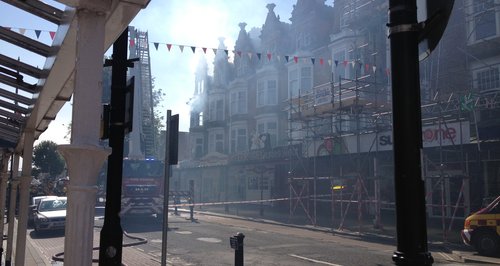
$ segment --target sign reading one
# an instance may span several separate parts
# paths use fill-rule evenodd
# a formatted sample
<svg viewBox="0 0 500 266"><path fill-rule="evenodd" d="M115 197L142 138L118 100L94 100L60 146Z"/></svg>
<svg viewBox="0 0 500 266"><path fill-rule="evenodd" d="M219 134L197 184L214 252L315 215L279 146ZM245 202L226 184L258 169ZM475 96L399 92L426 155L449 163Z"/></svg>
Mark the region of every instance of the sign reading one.
<svg viewBox="0 0 500 266"><path fill-rule="evenodd" d="M347 136L340 138L335 138L335 147L339 147L335 149L332 148L333 143L331 139L326 139L318 141L316 145L310 145L307 152L308 156L317 155L327 155L332 153L336 154L353 153L359 152L384 151L392 150L393 146L393 139L392 132L387 131L385 132L362 134L359 137L359 142L356 135ZM426 126L422 128L422 144L424 148L431 147L457 145L470 143L470 125L468 121L457 122L438 125ZM359 149L357 148L358 142L359 144ZM314 146L317 148L314 151Z"/></svg>

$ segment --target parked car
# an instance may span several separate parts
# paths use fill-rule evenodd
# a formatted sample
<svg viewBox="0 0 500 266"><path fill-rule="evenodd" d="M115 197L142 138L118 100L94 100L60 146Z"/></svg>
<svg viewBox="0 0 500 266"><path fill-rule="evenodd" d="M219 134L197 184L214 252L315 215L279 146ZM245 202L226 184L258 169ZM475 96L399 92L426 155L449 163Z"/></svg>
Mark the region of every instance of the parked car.
<svg viewBox="0 0 500 266"><path fill-rule="evenodd" d="M34 217L34 227L35 231L44 231L64 229L65 227L66 215L67 197L50 197L41 199Z"/></svg>
<svg viewBox="0 0 500 266"><path fill-rule="evenodd" d="M37 208L41 200L47 198L51 197L53 198L57 198L57 196L37 196L33 197L30 203L28 215L28 226L33 226L34 224L34 218L37 211Z"/></svg>
<svg viewBox="0 0 500 266"><path fill-rule="evenodd" d="M500 255L500 196L499 196L484 208L467 217L464 223L464 228L460 233L465 244L473 246L480 254L489 256Z"/></svg>

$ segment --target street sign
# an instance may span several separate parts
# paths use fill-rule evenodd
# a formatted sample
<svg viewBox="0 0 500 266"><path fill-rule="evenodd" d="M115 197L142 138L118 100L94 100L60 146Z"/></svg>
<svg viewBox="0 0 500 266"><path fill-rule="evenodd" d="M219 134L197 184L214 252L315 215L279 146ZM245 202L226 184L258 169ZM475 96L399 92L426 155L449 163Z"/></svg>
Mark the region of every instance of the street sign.
<svg viewBox="0 0 500 266"><path fill-rule="evenodd" d="M474 107L474 100L472 94L468 94L460 97L460 107L462 111L472 111Z"/></svg>

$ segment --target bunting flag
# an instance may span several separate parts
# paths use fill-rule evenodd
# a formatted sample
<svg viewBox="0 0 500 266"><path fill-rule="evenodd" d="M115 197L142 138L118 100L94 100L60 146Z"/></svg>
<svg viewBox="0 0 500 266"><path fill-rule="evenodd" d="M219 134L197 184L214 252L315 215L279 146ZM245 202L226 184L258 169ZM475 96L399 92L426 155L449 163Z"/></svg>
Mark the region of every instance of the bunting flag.
<svg viewBox="0 0 500 266"><path fill-rule="evenodd" d="M337 68L340 62L345 68L349 64L351 68L354 68L357 63L360 70L362 70L364 64L364 72L368 73L371 68L372 73L376 73L377 66L368 63L364 63L360 60L341 60L343 61L328 59L329 58L302 57L287 55L274 54L271 52L266 52L265 54L269 62L274 57L280 63L283 56L287 64L292 56L295 63L299 63L299 58L302 63L310 63L314 66L319 58L319 65L325 65L325 58L329 66L331 66L333 62ZM8 30L14 30L18 32L22 35L25 35L27 30L33 31L38 40L43 32L47 32L53 41L57 32L51 31L43 30L7 27L2 27ZM208 49L212 49L215 55L217 55L218 51L223 49L202 47L187 45L183 45L168 43L166 43L168 51L170 52L173 46L178 46L182 54L185 46L190 47L194 55L199 47L205 55ZM256 55L258 60L262 60L262 53L258 52L248 52L237 50L238 51L225 49L223 50L229 58L229 50L241 58L242 54L245 52L251 61L254 55ZM136 45L134 36L132 35L129 41L130 47L134 47ZM165 43L156 42L152 42L157 52L160 45ZM385 71L387 76L390 76L391 69L386 67Z"/></svg>
<svg viewBox="0 0 500 266"><path fill-rule="evenodd" d="M7 30L10 30L15 31L22 35L26 35L27 32L34 32L36 39L40 39L42 35L42 33L48 33L49 37L53 40L55 39L56 31L45 30L35 29L29 29L25 28L13 27L0 26L1 27ZM128 41L131 46L135 46L135 41ZM156 49L158 50L157 46L161 43L157 42L153 42L153 45L154 43ZM130 39L135 40L135 36L132 35Z"/></svg>

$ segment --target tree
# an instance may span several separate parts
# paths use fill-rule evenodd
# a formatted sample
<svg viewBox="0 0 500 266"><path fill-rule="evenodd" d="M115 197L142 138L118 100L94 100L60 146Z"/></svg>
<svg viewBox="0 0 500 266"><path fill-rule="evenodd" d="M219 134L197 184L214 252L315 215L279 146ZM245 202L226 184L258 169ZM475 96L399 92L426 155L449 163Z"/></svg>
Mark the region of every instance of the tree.
<svg viewBox="0 0 500 266"><path fill-rule="evenodd" d="M162 90L163 89L156 89L155 86L155 80L153 77L152 83L152 87L153 109L153 124L155 135L157 141L161 134L161 130L165 127L164 122L165 117L164 117L161 112L165 110L161 104L164 98L165 94Z"/></svg>
<svg viewBox="0 0 500 266"><path fill-rule="evenodd" d="M162 129L165 129L165 117L166 116L162 115L165 109L162 103L165 96L166 95L161 88L156 89L155 83L155 79L153 76L152 81L152 101L153 113L153 127L154 133L155 143L162 143L161 139L160 141ZM159 153L157 144L156 156L160 157L158 153Z"/></svg>
<svg viewBox="0 0 500 266"><path fill-rule="evenodd" d="M51 176L54 177L62 173L65 167L65 162L62 157L57 151L57 145L55 142L46 140L41 142L34 148L33 163L39 170L40 173L47 173Z"/></svg>

